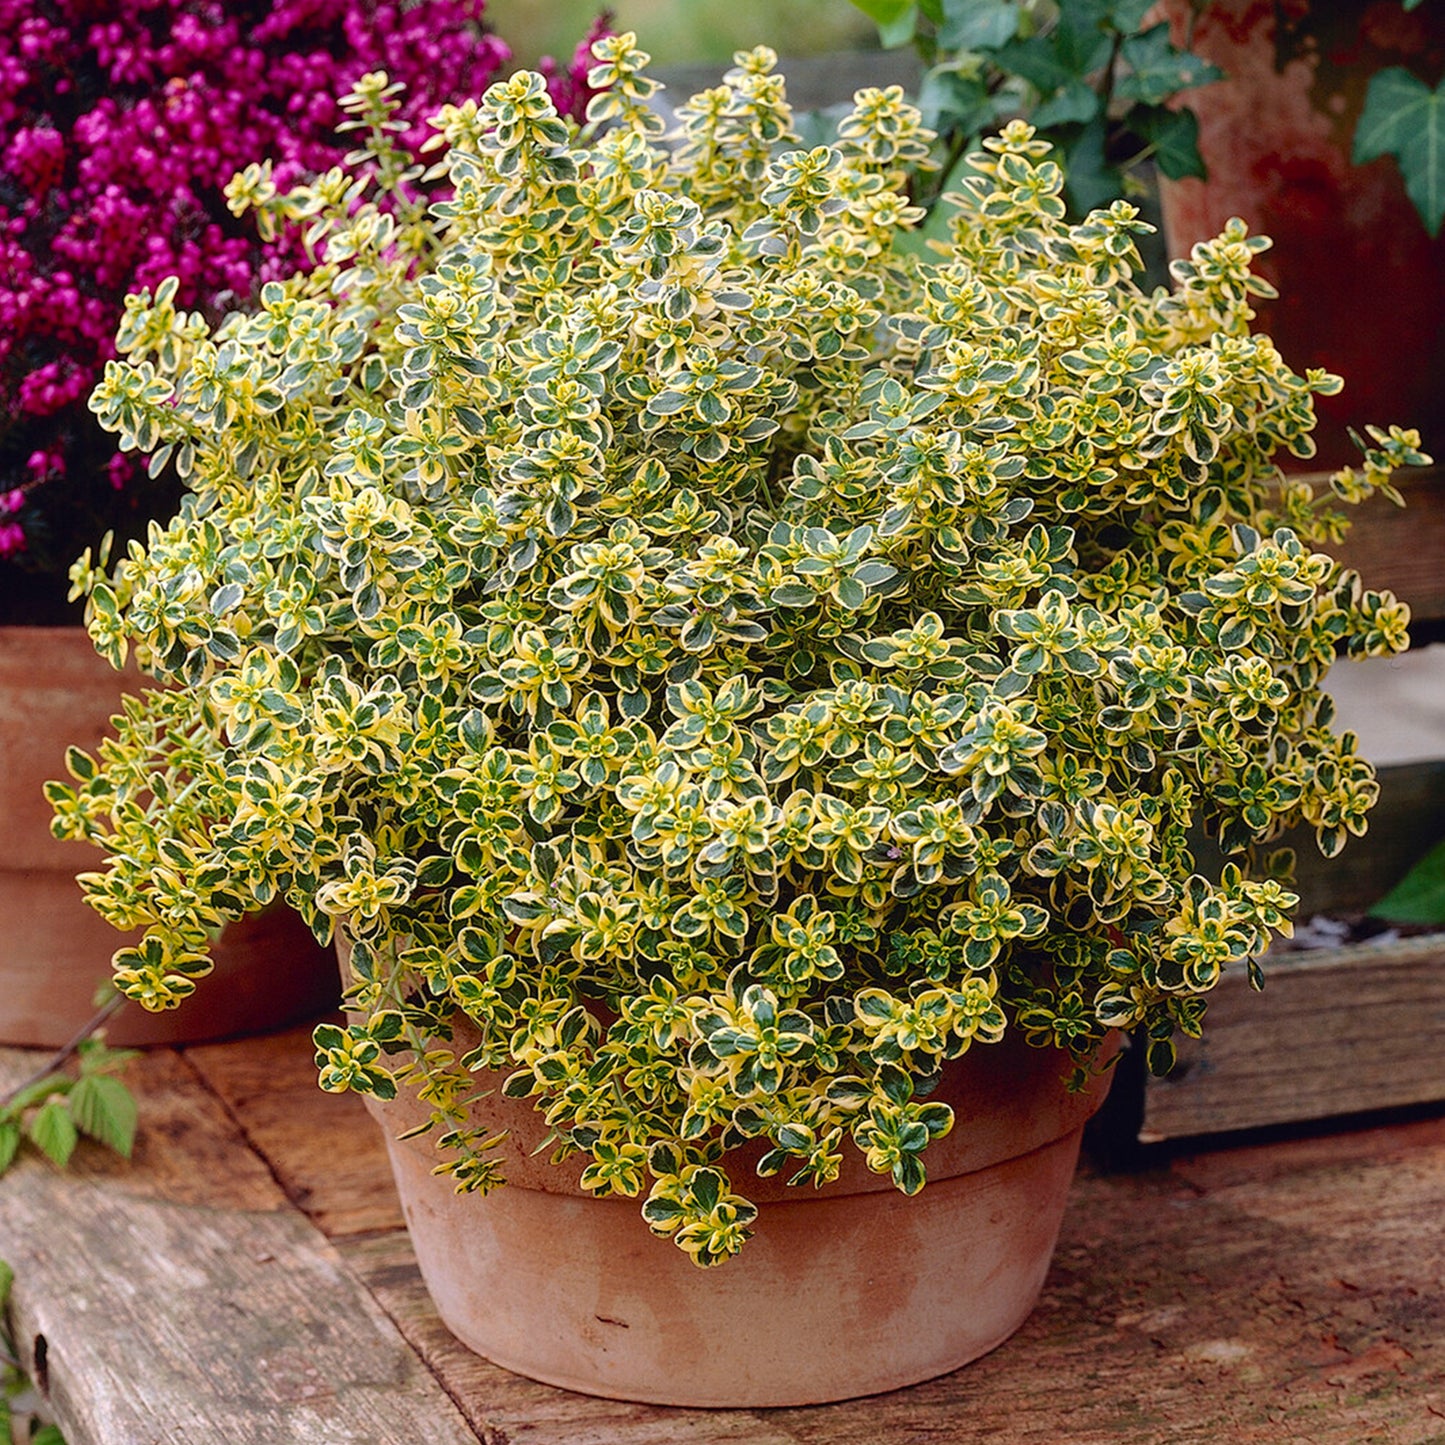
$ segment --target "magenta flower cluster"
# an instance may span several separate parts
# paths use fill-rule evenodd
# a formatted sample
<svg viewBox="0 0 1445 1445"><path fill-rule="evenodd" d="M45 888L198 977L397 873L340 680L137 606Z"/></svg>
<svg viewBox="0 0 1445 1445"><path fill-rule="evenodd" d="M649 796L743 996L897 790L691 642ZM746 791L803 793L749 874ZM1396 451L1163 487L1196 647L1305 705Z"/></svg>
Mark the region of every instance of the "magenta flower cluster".
<svg viewBox="0 0 1445 1445"><path fill-rule="evenodd" d="M334 165L351 146L334 129L343 117L337 100L364 72L382 70L406 85L403 141L415 145L428 133L422 121L446 102L480 94L510 58L506 45L481 25L482 0L0 0L0 617L13 599L17 564L63 573L72 557L109 527L132 535L174 499L153 493L94 425L83 404L112 349L125 292L179 277L178 305L217 314L251 299L263 281L303 260L294 238L263 246L252 225L229 216L221 190L235 171L271 157L279 185ZM587 37L568 63L549 67L558 103L577 115L586 104Z"/></svg>

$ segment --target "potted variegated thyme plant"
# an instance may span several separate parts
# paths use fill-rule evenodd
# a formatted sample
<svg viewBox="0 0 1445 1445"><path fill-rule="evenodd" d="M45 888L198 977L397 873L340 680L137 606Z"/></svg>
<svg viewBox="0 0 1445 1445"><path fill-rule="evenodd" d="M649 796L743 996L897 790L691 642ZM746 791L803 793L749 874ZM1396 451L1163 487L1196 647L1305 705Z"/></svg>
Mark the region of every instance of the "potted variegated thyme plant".
<svg viewBox="0 0 1445 1445"><path fill-rule="evenodd" d="M211 322L254 302L262 283L316 260L295 228L260 229L230 211L223 189L235 171L254 164L254 183L288 186L300 176L324 173L352 149L339 94L383 62L411 88L393 120L420 141L425 117L446 101L475 94L504 70L510 51L483 23L482 0L119 0L0 0L0 819L0 915L8 925L0 970L0 1043L57 1048L86 1026L116 938L83 904L73 881L87 850L50 838L42 783L61 767L63 733L93 748L135 677L119 675L95 657L65 575L79 552L113 530L116 550L174 512L181 490L173 468L148 476L143 457L117 453L84 404L110 356L127 293L147 287ZM129 1007L111 1023L112 1040L130 1043L191 1042L283 1025L321 1013L337 991L330 952L315 948L305 966L305 927L280 907L228 931L211 989L183 1012L158 1018ZM582 109L587 56L580 72L563 66L550 81L560 107ZM277 960L269 979L260 960Z"/></svg>
<svg viewBox="0 0 1445 1445"><path fill-rule="evenodd" d="M831 146L790 150L790 114L771 51L752 50L663 137L642 52L627 35L599 42L586 127L559 118L538 75L522 73L435 117L454 198L424 210L378 80L347 103L367 124L370 185L344 174L251 201L270 215L305 218L325 264L265 287L259 311L208 330L155 295L132 300L126 341L91 403L124 447L173 465L190 490L178 515L108 569L78 565L96 647L174 684L130 710L120 738L50 789L59 829L111 855L84 883L96 908L146 937L116 958L118 986L152 1008L170 1006L205 974L208 930L280 895L348 946L351 1022L315 1032L322 1087L362 1093L385 1122L402 1190L418 1251L442 1315L464 1340L510 1368L577 1389L694 1404L777 1404L871 1392L952 1368L1003 1339L1029 1311L1047 1264L1084 1120L1101 1098L1117 1031L1135 1031L1161 1069L1224 969L1249 970L1294 904L1269 843L1302 821L1330 854L1363 829L1375 782L1318 686L1333 657L1402 649L1406 609L1314 549L1345 525L1339 511L1421 458L1412 432L1379 430L1327 493L1279 479L1275 456L1308 453L1321 372L1299 377L1249 324L1255 242L1236 227L1176 265L1172 292L1135 287L1137 213L1124 201L1068 224L1059 165L1021 122L973 158L942 254L921 262L893 245L917 218L903 187L929 136L899 91L862 90ZM1207 832L1226 861L1195 855Z"/></svg>

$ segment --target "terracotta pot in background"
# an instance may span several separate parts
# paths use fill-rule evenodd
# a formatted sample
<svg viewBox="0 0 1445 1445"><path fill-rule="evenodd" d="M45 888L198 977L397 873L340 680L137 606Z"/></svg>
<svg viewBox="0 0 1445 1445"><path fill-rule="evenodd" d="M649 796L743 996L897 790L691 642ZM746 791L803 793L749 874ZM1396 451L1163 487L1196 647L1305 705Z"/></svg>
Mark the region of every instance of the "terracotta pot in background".
<svg viewBox="0 0 1445 1445"><path fill-rule="evenodd" d="M58 1048L94 1013L93 995L109 974L109 959L127 940L85 905L73 875L99 866L102 855L85 843L56 841L49 833L50 808L41 791L46 780L64 777L64 753L71 743L94 751L126 691L144 685L139 673L118 674L95 653L83 629L62 627L0 627L0 940L0 1044ZM216 970L181 1008L155 1015L129 1004L106 1028L109 1042L119 1045L194 1043L284 1027L334 1007L338 992L334 960L290 909L276 908L227 927L216 951Z"/></svg>
<svg viewBox="0 0 1445 1445"><path fill-rule="evenodd" d="M1281 292L1278 302L1258 302L1258 328L1272 334L1292 368L1324 367L1346 379L1340 396L1317 399L1319 457L1296 465L1312 470L1359 461L1345 428L1395 424L1420 427L1428 450L1445 451L1445 236L1430 240L1391 158L1357 166L1350 160L1354 133L1371 76L1382 68L1403 64L1434 85L1445 65L1445 7L1433 0L1408 13L1399 1L1210 0L1193 29L1193 50L1225 71L1226 78L1182 97L1198 116L1207 180L1160 181L1165 232L1170 255L1183 255L1237 215L1276 243L1255 265ZM1191 11L1187 0L1165 0L1175 39L1182 42Z"/></svg>
<svg viewBox="0 0 1445 1445"><path fill-rule="evenodd" d="M595 1198L580 1188L581 1160L551 1167L548 1148L531 1157L548 1131L529 1102L501 1098L499 1076L478 1076L494 1092L473 1110L489 1131L507 1130L507 1185L484 1198L455 1194L451 1181L432 1172L438 1160L431 1136L397 1139L426 1116L412 1096L367 1104L387 1135L391 1162L422 1273L442 1320L468 1347L517 1374L584 1393L668 1405L739 1408L823 1403L894 1389L950 1372L998 1346L1025 1321L1040 1293L1059 1230L1084 1125L1108 1092L1107 1071L1076 1095L1063 1087L1071 1065L1061 1053L1031 1049L1014 1036L999 1046L980 1046L948 1069L937 1095L956 1107L956 1128L925 1152L929 1183L911 1200L866 1168L850 1144L840 1179L816 1192L752 1174L757 1149L729 1163L734 1188L761 1206L753 1237L739 1256L712 1270L699 1270L674 1245L651 1235L640 1215L640 1199ZM474 1037L463 1020L457 1042L467 1048Z"/></svg>

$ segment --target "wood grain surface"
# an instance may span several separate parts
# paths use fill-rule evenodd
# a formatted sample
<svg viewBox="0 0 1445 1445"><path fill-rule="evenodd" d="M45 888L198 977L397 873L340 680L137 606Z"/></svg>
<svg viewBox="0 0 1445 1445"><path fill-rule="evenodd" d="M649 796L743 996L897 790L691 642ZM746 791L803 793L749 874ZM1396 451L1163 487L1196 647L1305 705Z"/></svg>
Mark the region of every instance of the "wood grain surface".
<svg viewBox="0 0 1445 1445"><path fill-rule="evenodd" d="M1264 991L1254 992L1243 975L1224 977L1212 992L1202 1040L1179 1039L1177 1068L1168 1077L1147 1080L1140 1140L1147 1143L1445 1100L1445 934L1266 957Z"/></svg>
<svg viewBox="0 0 1445 1445"><path fill-rule="evenodd" d="M310 1024L268 1037L253 1039L242 1049L227 1044L190 1048L185 1055L255 1150L265 1159L286 1196L329 1237L404 1228L400 1206L391 1184L384 1139L371 1123L358 1096L326 1094L318 1088Z"/></svg>
<svg viewBox="0 0 1445 1445"><path fill-rule="evenodd" d="M16 1267L15 1324L28 1358L44 1336L44 1385L73 1445L325 1445L354 1441L387 1445L912 1445L928 1441L1053 1445L1441 1445L1445 1427L1445 1120L1184 1156L1135 1175L1081 1170L1041 1304L1019 1333L993 1354L950 1377L884 1396L814 1409L704 1412L594 1400L521 1379L469 1354L440 1324L425 1295L404 1231L383 1221L398 1214L380 1152L351 1137L372 1127L350 1100L313 1100L304 1030L290 1036L146 1056L134 1072L142 1103L141 1143L130 1166L87 1147L66 1175L32 1159L0 1182L0 1252ZM0 1054L0 1076L16 1076L31 1058Z"/></svg>
<svg viewBox="0 0 1445 1445"><path fill-rule="evenodd" d="M1406 503L1403 509L1381 496L1372 497L1357 508L1343 508L1354 520L1344 542L1326 549L1360 574L1369 589L1388 589L1409 604L1417 619L1441 619L1445 613L1445 465L1397 472L1395 481ZM1322 495L1327 487L1327 474L1310 474L1308 479Z"/></svg>
<svg viewBox="0 0 1445 1445"><path fill-rule="evenodd" d="M70 1445L394 1445L471 1445L475 1438L458 1411L331 1243L288 1201L263 1158L250 1148L226 1110L182 1057L165 1050L144 1056L131 1070L144 1118L132 1162L83 1145L68 1173L30 1157L0 1180L0 1254L16 1271L10 1323L23 1361L43 1391ZM38 1056L0 1052L0 1079L19 1079Z"/></svg>

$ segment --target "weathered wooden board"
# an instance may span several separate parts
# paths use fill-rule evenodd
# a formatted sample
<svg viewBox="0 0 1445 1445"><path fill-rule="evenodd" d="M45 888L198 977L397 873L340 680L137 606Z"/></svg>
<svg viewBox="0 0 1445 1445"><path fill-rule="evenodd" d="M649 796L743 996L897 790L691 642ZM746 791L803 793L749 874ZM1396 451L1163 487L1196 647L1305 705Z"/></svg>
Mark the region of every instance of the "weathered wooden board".
<svg viewBox="0 0 1445 1445"><path fill-rule="evenodd" d="M522 1380L468 1354L436 1320L402 1232L349 1233L330 1249L276 1181L309 1177L334 1144L335 1128L315 1115L281 1130L263 1093L234 1082L262 1076L278 1040L231 1043L195 1071L171 1055L150 1055L138 1068L144 1103L142 1143L133 1166L88 1153L73 1176L32 1163L0 1184L0 1250L18 1264L17 1320L28 1354L43 1333L46 1382L76 1445L141 1445L218 1440L313 1445L365 1440L371 1445L672 1445L913 1445L922 1440L1074 1445L1440 1445L1445 1424L1445 1121L1189 1157L1135 1176L1080 1175L1040 1308L1010 1343L957 1375L894 1394L828 1407L758 1413L666 1410L590 1399ZM230 1078L229 1114L204 1080ZM15 1056L0 1055L0 1078L16 1069ZM346 1209L317 1212L346 1226ZM380 1163L373 1190L391 1188Z"/></svg>
<svg viewBox="0 0 1445 1445"><path fill-rule="evenodd" d="M1080 1175L1040 1306L1018 1334L991 1356L944 1380L847 1406L773 1413L769 1418L808 1445L877 1445L881 1442L982 1441L1003 1445L1331 1445L1439 1445L1445 1427L1445 1128L1392 1141L1374 1157L1355 1158L1350 1144L1286 1168L1210 1176L1207 1158L1195 1179L1187 1163L1131 1177Z"/></svg>
<svg viewBox="0 0 1445 1445"><path fill-rule="evenodd" d="M222 1101L254 1147L268 1159L286 1195L329 1237L404 1227L400 1206L391 1185L384 1138L355 1095L330 1095L318 1088L310 1025L250 1041L243 1047L212 1045L188 1049L186 1057ZM316 1148L317 1139L325 1139L325 1148Z"/></svg>
<svg viewBox="0 0 1445 1445"><path fill-rule="evenodd" d="M1343 543L1328 550L1360 573L1368 588L1389 590L1410 604L1413 613L1421 619L1445 618L1445 514L1445 466L1398 473L1396 480L1407 505L1404 509L1377 495L1349 513L1354 523ZM1328 475L1310 474L1309 479L1323 487Z"/></svg>
<svg viewBox="0 0 1445 1445"><path fill-rule="evenodd" d="M1319 912L1343 913L1364 912L1378 902L1433 845L1445 837L1445 761L1429 762L1379 768L1380 800L1370 816L1368 832L1363 838L1351 838L1336 858L1323 859L1310 830L1294 830L1282 841L1296 850L1296 890L1301 895L1300 918Z"/></svg>
<svg viewBox="0 0 1445 1445"><path fill-rule="evenodd" d="M1135 1177L1080 1176L1041 1305L1019 1334L991 1356L949 1377L892 1394L832 1406L761 1413L662 1410L586 1399L518 1379L468 1354L442 1329L425 1297L410 1252L398 1235L348 1241L343 1252L449 1388L487 1445L661 1445L665 1442L729 1442L735 1445L911 1445L920 1441L987 1441L1005 1445L1219 1445L1363 1445L1423 1445L1445 1439L1445 1286L1438 1263L1445 1243L1445 1125L1382 1132L1380 1147L1353 1153L1351 1139L1316 1148L1286 1167L1270 1167L1271 1151L1244 1151L1232 1169L1207 1156Z"/></svg>
<svg viewBox="0 0 1445 1445"><path fill-rule="evenodd" d="M81 1144L62 1178L100 1182L124 1191L126 1195L203 1208L272 1211L285 1209L286 1202L266 1161L247 1148L239 1126L227 1116L182 1056L167 1048L141 1053L129 1066L125 1077L142 1103L142 1121L131 1159L127 1160L86 1141ZM47 1052L0 1048L0 1091L12 1088L48 1061ZM16 1174L0 1178L0 1204L8 1198Z"/></svg>
<svg viewBox="0 0 1445 1445"><path fill-rule="evenodd" d="M1212 993L1203 1040L1179 1040L1179 1061L1171 1076L1147 1081L1140 1139L1144 1143L1437 1101L1445 1097L1445 934L1283 955L1265 961L1266 989L1256 994L1241 975L1225 977Z"/></svg>
<svg viewBox="0 0 1445 1445"><path fill-rule="evenodd" d="M438 1384L322 1234L295 1210L198 1076L171 1053L149 1055L133 1070L144 1117L136 1158L129 1164L88 1149L65 1174L39 1159L27 1160L0 1181L0 1255L16 1270L10 1317L23 1361L42 1390L70 1445L305 1445L390 1444L474 1445L476 1437ZM33 1060L9 1053L3 1063L12 1078Z"/></svg>
<svg viewBox="0 0 1445 1445"><path fill-rule="evenodd" d="M796 1445L796 1436L772 1423L769 1412L681 1410L592 1398L524 1379L486 1361L462 1346L440 1321L426 1293L406 1235L390 1234L342 1241L341 1253L465 1412L473 1428L488 1445L628 1445Z"/></svg>
<svg viewBox="0 0 1445 1445"><path fill-rule="evenodd" d="M1131 1116L1143 1122L1138 1139L1147 1143L1445 1100L1445 936L1444 932L1392 943L1367 942L1346 947L1271 954L1264 959L1266 986L1262 994L1251 991L1243 974L1226 976L1210 995L1203 1041L1179 1040L1179 1064L1169 1077L1121 1084L1144 1095ZM1322 859L1309 830L1297 830L1281 840L1296 850L1300 918L1361 914L1378 901L1445 832L1445 760L1380 768L1381 797L1364 839L1352 839L1336 859ZM1217 864L1201 842L1199 854L1209 867Z"/></svg>

